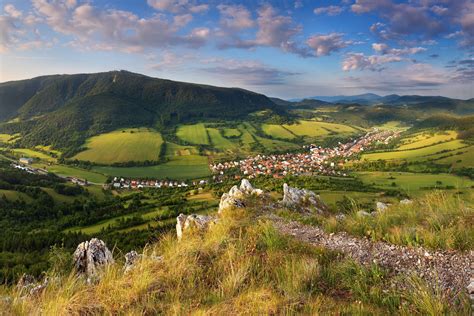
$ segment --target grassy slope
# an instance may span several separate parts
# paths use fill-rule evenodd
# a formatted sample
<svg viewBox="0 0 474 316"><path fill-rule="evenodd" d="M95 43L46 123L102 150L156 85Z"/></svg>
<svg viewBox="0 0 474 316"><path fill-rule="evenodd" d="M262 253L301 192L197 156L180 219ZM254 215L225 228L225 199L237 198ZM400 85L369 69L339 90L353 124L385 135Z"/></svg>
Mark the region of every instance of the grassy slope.
<svg viewBox="0 0 474 316"><path fill-rule="evenodd" d="M429 146L442 142L454 140L457 138L457 132L453 131L447 131L443 133L436 133L434 134L425 132L410 136L401 140L402 145L398 146L396 150L405 150L412 149Z"/></svg>
<svg viewBox="0 0 474 316"><path fill-rule="evenodd" d="M144 129L129 129L119 130L90 138L86 144L87 149L74 156L73 159L88 161L99 163L108 164L132 161L158 161L160 150L163 140L160 133L142 128Z"/></svg>
<svg viewBox="0 0 474 316"><path fill-rule="evenodd" d="M268 135L270 135L279 138L287 139L291 139L295 138L295 135L294 135L286 129L280 125L268 124L262 124L262 130Z"/></svg>
<svg viewBox="0 0 474 316"><path fill-rule="evenodd" d="M106 181L107 177L103 174L79 168L62 165L53 165L49 166L44 164L35 164L34 167L44 168L50 172L63 176L77 177L83 179L87 180L94 183L103 183Z"/></svg>
<svg viewBox="0 0 474 316"><path fill-rule="evenodd" d="M462 140L458 140L451 141L426 147L412 150L396 151L391 152L371 153L362 155L362 160L368 160L370 161L382 159L383 160L395 160L399 159L416 160L426 160L431 157L428 155L433 155L441 152L442 151L449 151L456 150L467 146Z"/></svg>
<svg viewBox="0 0 474 316"><path fill-rule="evenodd" d="M54 277L41 296L13 299L11 303L4 300L0 301L0 307L9 314L34 314L40 311L45 314L79 314L85 311L101 314L177 314L222 315L339 314L443 314L447 312L463 313L467 307L450 305L442 294L429 291L423 283L406 280L407 289L400 293L388 287L393 280L389 274L376 266L363 267L332 252L312 247L280 234L269 223L254 217L259 207L250 202L247 210L233 211L222 215L218 223L202 234L186 234L181 242L176 242L174 232L161 237L159 242L145 249L146 256L128 273L124 275L122 265L118 263L107 269L99 282L90 284L73 276ZM163 260L152 260L156 254L163 255ZM11 293L16 297L20 293Z"/></svg>
<svg viewBox="0 0 474 316"><path fill-rule="evenodd" d="M208 145L209 142L205 126L202 122L198 124L188 125L183 125L179 126L176 135L183 140L188 142L192 144L197 144Z"/></svg>
<svg viewBox="0 0 474 316"><path fill-rule="evenodd" d="M474 185L474 181L464 177L446 174L426 174L402 172L358 172L357 174L360 178L360 179L369 184L374 184L378 187L384 188L388 188L392 187L392 183L396 183L396 188L398 188L412 192L417 191L423 188L432 187L436 187L440 188L448 186L452 186L459 189L464 189L469 188ZM441 184L437 183L439 180Z"/></svg>

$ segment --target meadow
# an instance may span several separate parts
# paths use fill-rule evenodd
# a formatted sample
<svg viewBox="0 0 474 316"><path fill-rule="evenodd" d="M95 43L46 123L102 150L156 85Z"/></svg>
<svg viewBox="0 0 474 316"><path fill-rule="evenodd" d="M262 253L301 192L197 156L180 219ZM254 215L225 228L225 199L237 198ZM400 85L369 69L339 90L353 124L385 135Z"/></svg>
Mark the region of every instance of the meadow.
<svg viewBox="0 0 474 316"><path fill-rule="evenodd" d="M262 124L262 130L263 130L265 134L270 135L274 137L285 139L292 139L296 137L294 134L284 127L280 125L270 124Z"/></svg>
<svg viewBox="0 0 474 316"><path fill-rule="evenodd" d="M401 189L410 193L422 190L437 188L439 189L448 187L452 187L458 189L468 189L474 187L474 181L468 178L454 175L446 174L413 173L404 172L357 172L356 174L364 183L371 184L383 189L394 188Z"/></svg>
<svg viewBox="0 0 474 316"><path fill-rule="evenodd" d="M99 135L89 138L85 145L87 149L75 155L73 159L104 164L108 164L135 161L158 161L161 147L163 140L160 133L146 128L138 129L125 129Z"/></svg>
<svg viewBox="0 0 474 316"><path fill-rule="evenodd" d="M207 157L196 155L188 155L186 156L179 156L168 162L153 166L123 167L101 166L96 166L92 167L93 171L107 175L114 176L130 177L151 178L165 179L166 178L179 180L200 178L210 176L208 165Z"/></svg>
<svg viewBox="0 0 474 316"><path fill-rule="evenodd" d="M209 140L206 128L202 122L198 124L188 125L183 125L179 126L177 130L176 135L183 140L192 144L203 145L209 145Z"/></svg>
<svg viewBox="0 0 474 316"><path fill-rule="evenodd" d="M446 132L441 132L435 133L431 132L424 132L418 133L414 135L410 135L409 137L401 139L401 145L397 147L397 150L406 150L419 148L434 145L439 143L451 141L456 139L458 134L454 131L444 131Z"/></svg>
<svg viewBox="0 0 474 316"><path fill-rule="evenodd" d="M25 193L13 190L8 190L0 189L0 198L2 198L4 196L7 200L11 201L22 200L28 203L32 201L32 198L26 194Z"/></svg>
<svg viewBox="0 0 474 316"><path fill-rule="evenodd" d="M31 149L23 148L15 148L11 150L17 155L17 156L35 158L45 161L51 162L55 162L58 160L57 159L43 152Z"/></svg>
<svg viewBox="0 0 474 316"><path fill-rule="evenodd" d="M451 151L458 150L462 148L469 146L461 140L453 140L446 142L425 147L416 149L394 151L382 152L363 154L361 160L375 161L376 160L398 160L421 161L425 161L430 159L434 155Z"/></svg>
<svg viewBox="0 0 474 316"><path fill-rule="evenodd" d="M75 177L86 180L92 183L96 183L101 184L106 182L107 177L103 174L75 167L68 166L64 165L54 164L49 165L43 163L33 164L33 167L45 169L50 172L65 177Z"/></svg>

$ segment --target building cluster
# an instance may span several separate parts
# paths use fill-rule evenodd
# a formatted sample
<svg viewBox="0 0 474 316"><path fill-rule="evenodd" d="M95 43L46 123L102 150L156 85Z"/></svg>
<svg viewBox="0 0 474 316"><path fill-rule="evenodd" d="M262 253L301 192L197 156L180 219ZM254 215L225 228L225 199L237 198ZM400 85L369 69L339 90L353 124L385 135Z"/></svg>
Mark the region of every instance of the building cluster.
<svg viewBox="0 0 474 316"><path fill-rule="evenodd" d="M278 178L291 174L291 175L314 174L345 176L346 175L337 168L343 166L344 162L352 155L362 152L375 143L381 143L388 144L393 138L398 136L399 132L387 131L379 131L375 129L363 136L350 142L343 144L339 143L337 147L327 148L315 145L305 146L309 151L302 153L298 153L274 155L262 155L252 156L240 161L232 161L214 164L210 164L211 171L218 175L225 175L226 172L237 169L245 176L251 178L260 175L269 175Z"/></svg>
<svg viewBox="0 0 474 316"><path fill-rule="evenodd" d="M181 181L165 180L149 180L131 179L115 177L110 184L106 185L106 188L121 189L129 189L152 188L184 188L192 186L202 186L207 184L209 180L198 180L190 182Z"/></svg>

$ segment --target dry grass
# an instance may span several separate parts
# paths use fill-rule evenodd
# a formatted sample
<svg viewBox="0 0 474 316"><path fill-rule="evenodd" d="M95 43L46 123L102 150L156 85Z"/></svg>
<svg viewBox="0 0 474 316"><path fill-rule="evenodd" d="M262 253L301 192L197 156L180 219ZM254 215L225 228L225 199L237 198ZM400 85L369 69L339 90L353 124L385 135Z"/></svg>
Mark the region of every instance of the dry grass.
<svg viewBox="0 0 474 316"><path fill-rule="evenodd" d="M342 258L338 254L306 245L278 233L269 222L261 221L251 210L235 210L222 216L219 222L204 233L189 233L178 243L173 233L163 236L158 243L145 249L145 255L129 273L125 274L119 262L105 269L100 282L88 286L82 278L71 275L61 277L59 272L55 272L50 286L40 296L23 298L12 288L0 289L0 296L5 295L11 297L12 301L0 300L0 309L11 315L148 315L162 314L181 315L223 315L310 314L370 314L423 313L427 311L444 311L450 308L455 311L458 307L449 305L445 299L425 291L423 297L406 297L385 287L389 277L376 266L365 268ZM152 256L158 254L164 257L161 261L154 260Z"/></svg>

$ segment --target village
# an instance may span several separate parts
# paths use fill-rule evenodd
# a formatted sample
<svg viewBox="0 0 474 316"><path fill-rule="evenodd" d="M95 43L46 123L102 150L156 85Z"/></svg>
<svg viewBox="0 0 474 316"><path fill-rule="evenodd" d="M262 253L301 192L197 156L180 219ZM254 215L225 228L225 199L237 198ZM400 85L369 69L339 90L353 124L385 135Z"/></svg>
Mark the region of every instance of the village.
<svg viewBox="0 0 474 316"><path fill-rule="evenodd" d="M222 176L229 172L237 170L244 176L250 179L260 175L268 175L276 178L280 178L290 174L296 176L301 175L314 174L340 176L348 176L340 170L349 157L362 152L375 143L387 144L395 138L399 136L400 132L390 131L381 131L374 129L363 136L350 142L343 144L339 143L338 147L330 148L324 148L313 144L304 147L310 151L303 153L272 155L259 155L247 158L243 160L212 164L210 166L211 171L215 174Z"/></svg>
<svg viewBox="0 0 474 316"><path fill-rule="evenodd" d="M251 156L241 160L223 162L208 165L213 175L210 179L203 179L190 181L163 179L131 179L123 177L115 177L108 183L102 185L105 190L120 190L150 188L160 189L169 188L201 187L212 181L218 183L229 177L237 179L244 177L251 179L261 175L271 176L275 178L280 178L290 175L296 176L301 175L307 175L348 176L341 169L351 156L362 152L375 144L387 144L395 138L399 136L400 132L394 131L381 131L374 129L361 137L344 144L339 143L336 147L326 148L312 144L308 146L302 146L307 152L299 153L291 153L275 155L261 155ZM44 169L31 167L33 161L31 158L21 157L18 162L12 163L12 167L22 170L29 173L47 175L48 171ZM74 177L61 177L65 180L77 185L86 186L90 184L87 180Z"/></svg>

